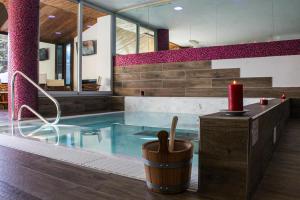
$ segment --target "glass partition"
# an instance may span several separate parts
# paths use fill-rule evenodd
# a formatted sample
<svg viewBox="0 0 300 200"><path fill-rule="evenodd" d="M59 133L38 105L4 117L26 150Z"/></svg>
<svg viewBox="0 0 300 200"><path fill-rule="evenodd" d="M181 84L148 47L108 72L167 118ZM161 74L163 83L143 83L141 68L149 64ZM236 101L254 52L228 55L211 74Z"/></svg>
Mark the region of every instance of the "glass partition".
<svg viewBox="0 0 300 200"><path fill-rule="evenodd" d="M140 26L139 33L139 53L154 52L155 50L155 34L152 30L141 27Z"/></svg>
<svg viewBox="0 0 300 200"><path fill-rule="evenodd" d="M130 18L139 20L142 24L148 24L155 27L163 29L169 29L170 49L189 48L195 48L212 46L238 44L275 41L281 40L296 39L300 39L300 1L294 0L242 0L234 0L230 1L226 0L174 0L176 1L158 2L149 4L149 6L130 9L122 14ZM142 44L139 45L141 52L143 52Z"/></svg>
<svg viewBox="0 0 300 200"><path fill-rule="evenodd" d="M89 6L85 5L83 9L83 13L82 50L82 91L89 91L98 92L111 91L111 82L112 50L111 45L112 47L112 26L111 28L112 20L112 16Z"/></svg>
<svg viewBox="0 0 300 200"><path fill-rule="evenodd" d="M4 34L0 34L0 83L8 83L8 36Z"/></svg>
<svg viewBox="0 0 300 200"><path fill-rule="evenodd" d="M78 4L67 0L53 1L41 0L40 5L40 36L39 59L39 84L45 89L49 91L72 91L75 89L74 84L77 78L73 73L75 67L74 60L78 52L74 50L74 42L77 35Z"/></svg>
<svg viewBox="0 0 300 200"><path fill-rule="evenodd" d="M119 55L133 54L137 53L137 25L124 19L118 18L116 20L116 54Z"/></svg>

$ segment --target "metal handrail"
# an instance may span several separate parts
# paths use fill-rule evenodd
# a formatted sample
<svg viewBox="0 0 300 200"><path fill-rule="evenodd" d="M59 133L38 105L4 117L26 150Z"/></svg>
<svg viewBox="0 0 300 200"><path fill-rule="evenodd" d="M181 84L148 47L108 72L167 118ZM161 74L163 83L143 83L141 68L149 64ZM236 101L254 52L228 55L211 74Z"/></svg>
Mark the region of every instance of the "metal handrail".
<svg viewBox="0 0 300 200"><path fill-rule="evenodd" d="M16 120L20 121L22 118L22 112L24 108L28 109L30 111L34 114L46 124L55 125L60 121L61 113L60 105L59 104L57 100L49 94L31 79L26 75L22 72L18 71L15 71L12 77L11 84L11 105L12 115L11 119L14 120L15 118L15 110L14 112L15 106L14 100L15 96L15 79L18 74L22 76L24 78L34 86L40 91L47 97L52 101L53 101L56 107L57 111L57 115L55 121L51 123L52 122L47 121L44 117L42 117L39 113L29 106L24 104L24 105L21 106L18 112L18 119Z"/></svg>
<svg viewBox="0 0 300 200"><path fill-rule="evenodd" d="M56 137L56 141L55 145L59 145L60 141L60 130L58 126L60 125L45 124L26 135L23 133L22 128L20 124L20 121L18 121L18 127L19 133L22 137L26 138L28 137L32 137L37 133L38 133L43 129L47 127L50 127L54 129L55 131ZM14 129L14 124L12 128Z"/></svg>

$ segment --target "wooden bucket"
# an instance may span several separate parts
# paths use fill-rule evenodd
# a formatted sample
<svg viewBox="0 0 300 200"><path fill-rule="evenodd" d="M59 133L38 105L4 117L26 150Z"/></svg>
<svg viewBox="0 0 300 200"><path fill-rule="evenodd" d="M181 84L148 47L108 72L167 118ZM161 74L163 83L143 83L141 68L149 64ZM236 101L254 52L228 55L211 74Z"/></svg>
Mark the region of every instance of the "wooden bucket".
<svg viewBox="0 0 300 200"><path fill-rule="evenodd" d="M193 144L188 141L179 140L175 140L174 146L174 150L171 152L169 152L168 147L168 132L164 131L158 132L159 141L156 141L145 143L142 148L146 175L146 180L148 189L154 192L171 194L174 193L179 193L185 191L189 187L190 181L192 164L193 152Z"/></svg>

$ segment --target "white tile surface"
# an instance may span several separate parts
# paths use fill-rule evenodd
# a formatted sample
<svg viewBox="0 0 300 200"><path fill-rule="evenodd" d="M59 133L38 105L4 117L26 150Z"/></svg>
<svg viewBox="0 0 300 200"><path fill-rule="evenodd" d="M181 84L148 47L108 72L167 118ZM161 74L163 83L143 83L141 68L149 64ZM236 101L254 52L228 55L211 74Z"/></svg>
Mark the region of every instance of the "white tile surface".
<svg viewBox="0 0 300 200"><path fill-rule="evenodd" d="M227 109L228 103L228 98L206 97L125 97L125 111L130 112L151 112L174 113L199 114L199 116L213 113L217 112L222 109ZM248 105L254 103L258 103L260 98L244 98L244 105Z"/></svg>

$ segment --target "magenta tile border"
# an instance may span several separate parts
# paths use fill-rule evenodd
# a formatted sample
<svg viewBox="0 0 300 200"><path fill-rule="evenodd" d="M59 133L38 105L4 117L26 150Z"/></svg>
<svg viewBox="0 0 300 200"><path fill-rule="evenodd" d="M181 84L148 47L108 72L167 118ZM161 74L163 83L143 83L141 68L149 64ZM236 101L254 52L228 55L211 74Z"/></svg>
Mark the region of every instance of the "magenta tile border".
<svg viewBox="0 0 300 200"><path fill-rule="evenodd" d="M296 55L300 55L300 39L296 40L291 40L271 42L258 43L242 44L235 45L219 46L200 48L193 48L178 50L163 51L148 53L117 56L114 59L115 66L122 66L133 65L146 64L161 63L182 62L195 61L208 60L227 59L240 58L263 57L273 56Z"/></svg>

